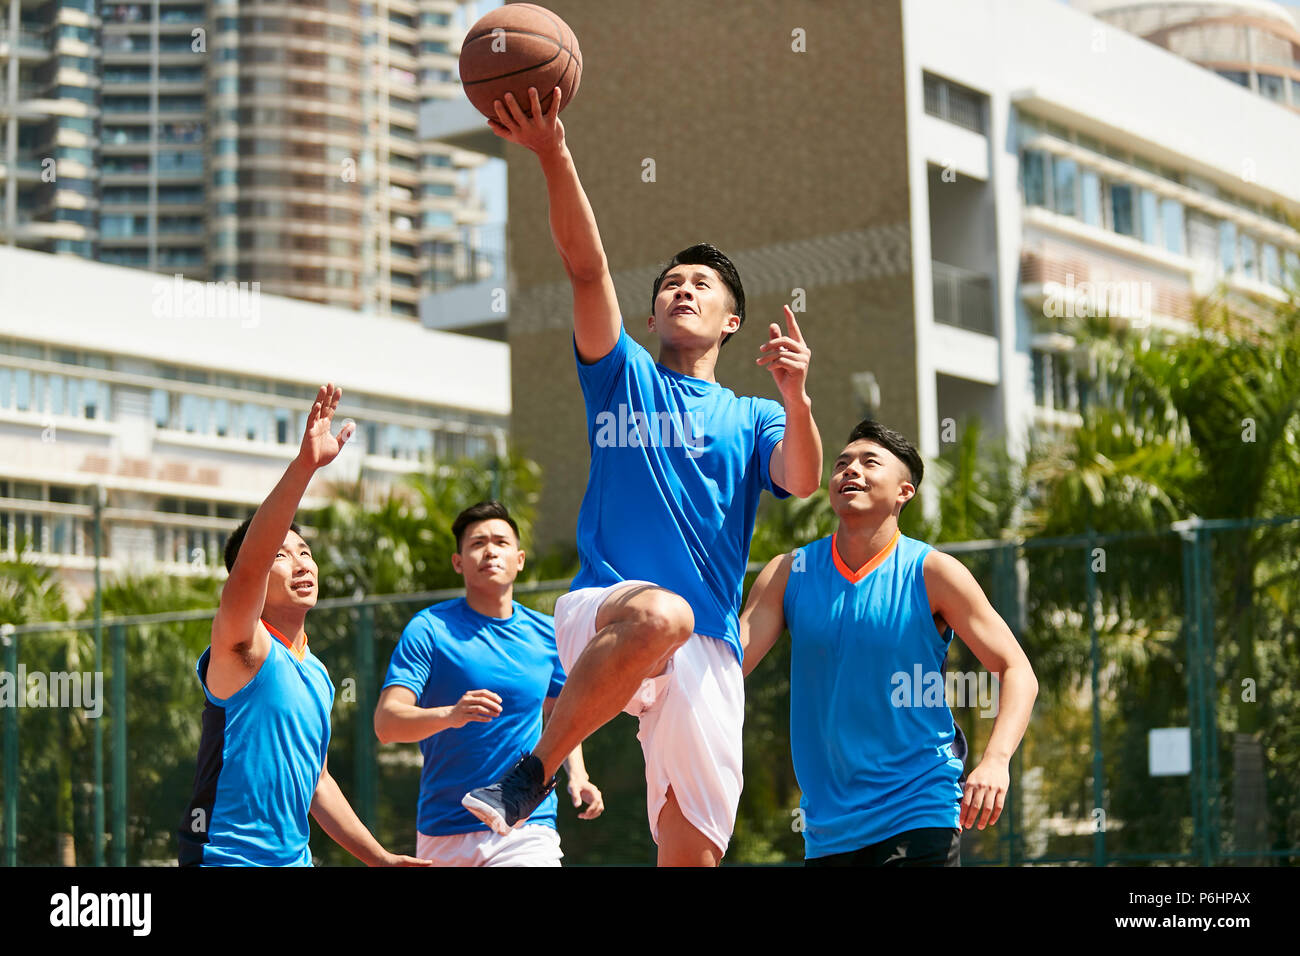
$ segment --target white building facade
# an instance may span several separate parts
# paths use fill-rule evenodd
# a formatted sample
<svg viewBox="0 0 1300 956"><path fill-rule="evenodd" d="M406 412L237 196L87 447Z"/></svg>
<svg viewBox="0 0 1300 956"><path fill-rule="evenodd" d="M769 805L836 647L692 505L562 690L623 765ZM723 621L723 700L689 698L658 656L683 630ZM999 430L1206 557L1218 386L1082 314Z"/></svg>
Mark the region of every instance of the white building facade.
<svg viewBox="0 0 1300 956"><path fill-rule="evenodd" d="M1300 264L1300 118L1292 110L1083 12L1046 0L902 0L921 445L928 456L940 451L946 425L974 415L1004 431L1012 448L1022 448L1031 428L1070 426L1088 399L1088 373L1078 360L1065 318L1102 313L1123 322L1189 329L1194 299L1217 289L1284 302Z"/></svg>
<svg viewBox="0 0 1300 956"><path fill-rule="evenodd" d="M96 498L102 505L103 573L156 572L204 575L222 570L221 551L229 531L264 499L298 449L307 412L320 385L332 381L345 389L338 417L356 420L359 433L336 462L313 481L303 507L323 505L331 483L364 480L379 489L399 475L468 457L480 459L504 452L509 409L509 349L501 343L426 330L402 319L362 314L260 293L246 284L199 283L27 250L0 248L0 557L27 556L60 568L78 593L87 594L94 564L93 526Z"/></svg>

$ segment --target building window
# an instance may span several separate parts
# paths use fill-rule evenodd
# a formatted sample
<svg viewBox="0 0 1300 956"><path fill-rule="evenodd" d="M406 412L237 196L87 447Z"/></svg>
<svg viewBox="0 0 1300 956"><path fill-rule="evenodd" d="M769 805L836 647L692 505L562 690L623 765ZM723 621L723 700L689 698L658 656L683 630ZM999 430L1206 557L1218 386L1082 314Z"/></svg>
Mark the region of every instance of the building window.
<svg viewBox="0 0 1300 956"><path fill-rule="evenodd" d="M1081 209L1083 221L1089 225L1102 227L1102 182L1100 177L1095 171L1084 169L1080 175Z"/></svg>
<svg viewBox="0 0 1300 956"><path fill-rule="evenodd" d="M1222 221L1219 226L1220 244L1220 266L1223 274L1231 274L1237 269L1237 236L1235 224L1229 221Z"/></svg>
<svg viewBox="0 0 1300 956"><path fill-rule="evenodd" d="M1240 238L1240 270L1247 276L1253 279L1259 278L1259 264L1258 243L1255 238L1243 233Z"/></svg>
<svg viewBox="0 0 1300 956"><path fill-rule="evenodd" d="M1111 207L1111 224L1113 231L1121 235L1132 236L1136 235L1134 211L1134 187L1125 183L1114 182L1110 184Z"/></svg>
<svg viewBox="0 0 1300 956"><path fill-rule="evenodd" d="M1185 254L1184 221L1184 209L1182 204L1177 200L1166 198L1161 201L1163 243L1166 250L1172 253L1180 255Z"/></svg>
<svg viewBox="0 0 1300 956"><path fill-rule="evenodd" d="M979 133L985 134L985 96L960 84L926 73L923 78L925 112L931 115Z"/></svg>
<svg viewBox="0 0 1300 956"><path fill-rule="evenodd" d="M1060 214L1073 217L1077 214L1078 165L1075 160L1057 156L1052 159L1053 208Z"/></svg>
<svg viewBox="0 0 1300 956"><path fill-rule="evenodd" d="M1282 266L1278 247L1264 242L1261 249L1261 255L1262 277L1264 282L1279 288L1283 286Z"/></svg>
<svg viewBox="0 0 1300 956"><path fill-rule="evenodd" d="M1041 152L1034 150L1026 150L1023 155L1022 168L1024 196L1026 205L1046 207L1047 203L1045 168L1047 164L1047 157Z"/></svg>

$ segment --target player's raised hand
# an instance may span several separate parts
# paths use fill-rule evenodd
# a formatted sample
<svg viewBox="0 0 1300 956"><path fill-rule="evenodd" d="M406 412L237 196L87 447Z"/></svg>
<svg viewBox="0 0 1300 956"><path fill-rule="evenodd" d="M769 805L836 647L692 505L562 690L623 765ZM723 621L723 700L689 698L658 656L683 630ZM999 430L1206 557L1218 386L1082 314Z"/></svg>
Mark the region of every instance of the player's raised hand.
<svg viewBox="0 0 1300 956"><path fill-rule="evenodd" d="M582 778L570 778L567 788L575 808L581 806L585 801L588 805L585 810L579 814L579 818L585 820L595 819L604 811L603 797L600 790L588 779Z"/></svg>
<svg viewBox="0 0 1300 956"><path fill-rule="evenodd" d="M986 756L968 777L960 806L960 822L963 829L970 829L977 826L981 830L996 823L1003 809L1010 782L1008 761Z"/></svg>
<svg viewBox="0 0 1300 956"><path fill-rule="evenodd" d="M454 728L462 727L469 722L487 722L502 714L502 698L491 690L478 689L466 692L450 710L449 717L450 726Z"/></svg>
<svg viewBox="0 0 1300 956"><path fill-rule="evenodd" d="M488 119L489 126L496 134L509 141L527 148L540 155L560 149L564 143L564 127L558 116L563 96L559 87L554 89L550 111L544 113L541 108L539 93L535 87L529 87L530 112L526 114L512 93L507 92L504 100L493 101L497 119Z"/></svg>
<svg viewBox="0 0 1300 956"><path fill-rule="evenodd" d="M299 454L299 458L314 468L320 468L331 463L355 431L355 425L347 421L337 435L332 434L332 421L342 395L342 389L326 383L319 391L308 418Z"/></svg>
<svg viewBox="0 0 1300 956"><path fill-rule="evenodd" d="M806 397L805 387L812 352L805 342L791 308L787 305L784 310L789 333L782 335L778 323L769 324L769 340L759 347L761 354L756 363L768 367L786 403Z"/></svg>

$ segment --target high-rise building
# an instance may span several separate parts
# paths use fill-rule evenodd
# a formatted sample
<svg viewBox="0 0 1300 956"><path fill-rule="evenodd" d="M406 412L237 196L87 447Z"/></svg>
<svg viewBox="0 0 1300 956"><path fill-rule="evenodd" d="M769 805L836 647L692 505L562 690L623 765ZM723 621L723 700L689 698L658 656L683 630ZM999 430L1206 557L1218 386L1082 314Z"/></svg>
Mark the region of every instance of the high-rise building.
<svg viewBox="0 0 1300 956"><path fill-rule="evenodd" d="M475 178L485 156L418 137L417 118L421 103L460 96L456 66L459 41L478 6L464 0L293 0L156 0L112 4L86 0L0 0L0 243L197 278L259 282L264 291L367 312L417 317L421 294L459 282L485 214Z"/></svg>
<svg viewBox="0 0 1300 956"><path fill-rule="evenodd" d="M1300 111L1300 28L1296 16L1278 3L1261 0L1072 0L1075 6L1106 22L1188 59L1271 101Z"/></svg>

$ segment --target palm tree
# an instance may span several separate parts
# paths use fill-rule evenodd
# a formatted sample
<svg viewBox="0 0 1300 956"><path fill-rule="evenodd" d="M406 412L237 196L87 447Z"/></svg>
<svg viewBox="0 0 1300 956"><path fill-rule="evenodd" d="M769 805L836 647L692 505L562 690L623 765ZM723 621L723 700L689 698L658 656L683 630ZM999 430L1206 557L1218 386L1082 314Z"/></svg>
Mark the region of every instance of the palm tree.
<svg viewBox="0 0 1300 956"><path fill-rule="evenodd" d="M1300 486L1296 482L1297 440L1300 427L1300 299L1261 314L1258 303L1244 303L1221 294L1197 306L1192 334L1140 336L1092 326L1084 351L1096 383L1098 402L1084 412L1084 423L1039 462L1033 475L1038 496L1030 525L1046 532L1156 528L1184 518L1252 520L1300 511ZM1297 562L1273 560L1286 541L1296 538L1294 525L1214 535L1218 582L1236 677L1259 680L1257 641L1268 587L1295 578ZM1270 711L1252 699L1235 699L1234 841L1238 850L1262 849L1266 830L1265 759L1259 732ZM1146 584L1150 587L1158 569L1148 567ZM1181 575L1176 563L1165 572Z"/></svg>

